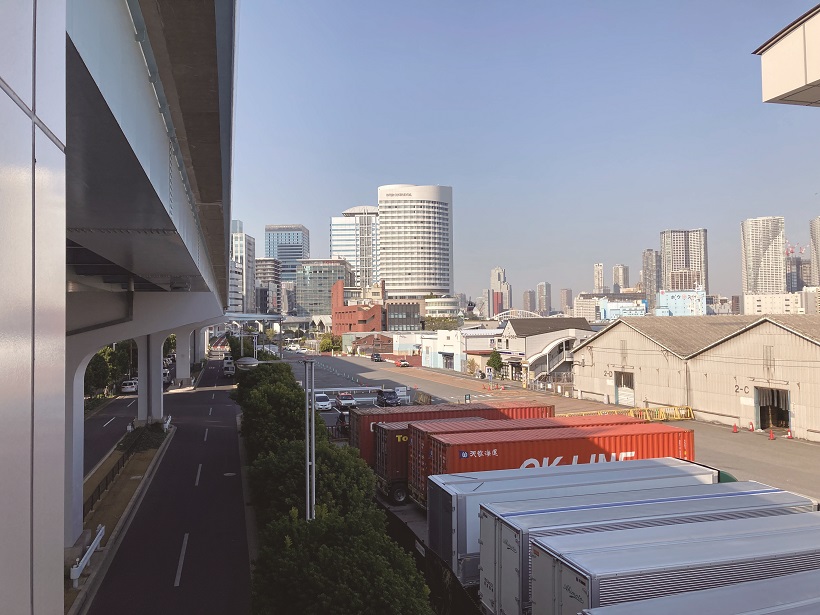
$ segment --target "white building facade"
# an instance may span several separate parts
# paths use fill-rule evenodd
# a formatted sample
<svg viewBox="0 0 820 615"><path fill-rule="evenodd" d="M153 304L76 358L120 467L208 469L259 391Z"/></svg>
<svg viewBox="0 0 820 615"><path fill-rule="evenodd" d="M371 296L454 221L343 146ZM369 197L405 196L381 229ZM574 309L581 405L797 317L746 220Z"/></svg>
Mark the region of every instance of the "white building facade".
<svg viewBox="0 0 820 615"><path fill-rule="evenodd" d="M230 260L234 262L240 273L240 285L242 296L242 312L251 313L256 311L255 292L256 277L255 238L243 233L243 222L236 220L231 221L231 245Z"/></svg>
<svg viewBox="0 0 820 615"><path fill-rule="evenodd" d="M330 257L338 256L344 258L352 266L356 280L356 285L360 288L367 288L380 280L379 267L379 227L378 208L370 206L361 206L351 208L343 212L341 216L335 216L331 218L330 234Z"/></svg>
<svg viewBox="0 0 820 615"><path fill-rule="evenodd" d="M380 276L385 283L388 296L394 299L421 299L431 294L440 295L451 295L454 291L453 258L453 211L452 188L448 186L420 186L405 184L384 185L378 188L379 244Z"/></svg>
<svg viewBox="0 0 820 615"><path fill-rule="evenodd" d="M743 295L743 314L753 314L757 315L770 314L818 314L818 287L806 287L801 291L792 293Z"/></svg>
<svg viewBox="0 0 820 615"><path fill-rule="evenodd" d="M741 224L742 274L742 294L782 294L786 292L786 262L785 223L783 217L769 216L744 220Z"/></svg>
<svg viewBox="0 0 820 615"><path fill-rule="evenodd" d="M299 267L298 260L310 258L310 232L304 225L265 225L265 257L278 259L281 264L281 281L286 282L295 282L296 272Z"/></svg>
<svg viewBox="0 0 820 615"><path fill-rule="evenodd" d="M666 290L690 290L700 286L709 294L707 230L702 228L689 230L665 230L660 233L661 248L660 252L661 262L661 277L659 289Z"/></svg>

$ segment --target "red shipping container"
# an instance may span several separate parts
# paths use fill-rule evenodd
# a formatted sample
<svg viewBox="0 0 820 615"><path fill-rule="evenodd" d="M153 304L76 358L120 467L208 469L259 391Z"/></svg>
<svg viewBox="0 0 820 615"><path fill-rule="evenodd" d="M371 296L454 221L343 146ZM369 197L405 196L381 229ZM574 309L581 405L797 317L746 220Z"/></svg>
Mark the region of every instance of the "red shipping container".
<svg viewBox="0 0 820 615"><path fill-rule="evenodd" d="M491 431L508 431L515 430L597 426L629 424L644 424L648 422L644 419L620 415L588 415L586 416L538 418L532 419L508 419L499 424L498 420L476 425L450 422L435 422L411 423L409 427L410 446L409 450L408 467L409 482L408 489L411 496L420 504L425 505L427 489L427 476L432 473L432 457L429 445L430 435L440 434Z"/></svg>
<svg viewBox="0 0 820 615"><path fill-rule="evenodd" d="M661 424L635 424L594 427L546 429L519 431L454 433L431 436L430 446L433 454L432 474L447 474L490 470L577 464L668 457L673 457L694 461L694 431Z"/></svg>
<svg viewBox="0 0 820 615"><path fill-rule="evenodd" d="M375 454L376 458L375 469L378 490L390 499L396 504L403 504L407 498L408 464L409 422L392 422L374 424ZM454 419L436 419L414 423L419 425L437 424L443 422L450 424L454 422L461 424L466 423L489 422L479 417L465 417Z"/></svg>
<svg viewBox="0 0 820 615"><path fill-rule="evenodd" d="M382 408L358 408L350 410L350 445L360 450L360 456L373 468L375 464L375 445L373 435L373 425L378 423L412 421L453 418L468 416L476 416L489 419L518 418L540 418L554 416L554 406L543 404L530 400L523 400L518 402L487 402L464 404L447 404Z"/></svg>

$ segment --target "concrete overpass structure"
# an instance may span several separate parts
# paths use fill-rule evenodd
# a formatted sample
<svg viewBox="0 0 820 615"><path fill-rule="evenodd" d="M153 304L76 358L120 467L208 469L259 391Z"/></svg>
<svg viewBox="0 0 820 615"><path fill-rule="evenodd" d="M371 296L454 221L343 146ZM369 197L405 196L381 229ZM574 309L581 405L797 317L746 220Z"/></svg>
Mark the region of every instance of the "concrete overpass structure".
<svg viewBox="0 0 820 615"><path fill-rule="evenodd" d="M205 353L200 332L208 325L223 321L227 295L227 255L229 250L235 0L24 0L4 4L0 18L0 216L7 237L0 245L0 258L10 276L0 306L0 338L6 347L0 365L5 376L0 451L4 471L0 477L0 588L4 612L46 614L63 612L63 548L74 544L82 530L83 426L83 375L93 353L108 343L132 337L138 343L140 386L137 415L141 420L162 418L162 345L169 333L177 334L178 378L185 378L192 358Z"/></svg>

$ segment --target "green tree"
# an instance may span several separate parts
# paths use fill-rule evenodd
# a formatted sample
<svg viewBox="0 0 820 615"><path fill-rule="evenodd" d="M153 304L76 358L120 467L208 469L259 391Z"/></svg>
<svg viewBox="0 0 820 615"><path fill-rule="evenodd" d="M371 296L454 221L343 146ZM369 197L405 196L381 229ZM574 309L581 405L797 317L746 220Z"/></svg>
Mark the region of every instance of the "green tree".
<svg viewBox="0 0 820 615"><path fill-rule="evenodd" d="M176 338L175 334L170 334L165 340L163 344L163 357L167 356L172 353L176 352Z"/></svg>
<svg viewBox="0 0 820 615"><path fill-rule="evenodd" d="M478 363L475 358L471 358L469 359L468 359L466 364L468 373L470 374L474 374L475 373L477 368L478 368Z"/></svg>
<svg viewBox="0 0 820 615"><path fill-rule="evenodd" d="M264 529L258 558L255 563L252 598L252 612L260 614L281 612L284 604L288 613L331 613L335 615L381 615L385 613L401 613L405 615L433 615L427 599L428 590L410 555L389 539L384 531L384 514L372 508L347 517L319 506L316 519L308 522L300 518L295 509L289 515L271 523Z"/></svg>
<svg viewBox="0 0 820 615"><path fill-rule="evenodd" d="M92 395L97 391L106 387L110 381L110 368L101 350L93 355L86 369L84 379L84 391L86 395Z"/></svg>
<svg viewBox="0 0 820 615"><path fill-rule="evenodd" d="M425 320L425 330L429 331L446 330L453 330L458 329L461 324L459 317L427 317Z"/></svg>
<svg viewBox="0 0 820 615"><path fill-rule="evenodd" d="M497 350L493 350L487 361L487 365L493 368L497 372L501 372L503 366L503 362L500 354Z"/></svg>
<svg viewBox="0 0 820 615"><path fill-rule="evenodd" d="M291 509L297 509L301 518L305 511L305 440L295 440L278 445L276 453L265 453L258 457L250 468L250 484L260 526L265 525L275 518L286 516ZM358 514L359 510L372 506L372 499L375 492L375 476L358 454L358 450L348 447L338 447L326 441L317 441L316 460L317 504L322 505L343 515Z"/></svg>

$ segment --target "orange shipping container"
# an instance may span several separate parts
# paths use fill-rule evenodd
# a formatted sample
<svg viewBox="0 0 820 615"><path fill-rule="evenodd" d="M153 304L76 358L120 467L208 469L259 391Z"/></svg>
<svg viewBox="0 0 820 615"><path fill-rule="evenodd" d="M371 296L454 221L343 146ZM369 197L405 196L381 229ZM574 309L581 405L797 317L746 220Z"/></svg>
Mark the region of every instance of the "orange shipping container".
<svg viewBox="0 0 820 615"><path fill-rule="evenodd" d="M448 474L464 472L563 465L668 457L673 457L694 461L694 431L661 424L636 424L595 427L546 429L538 430L444 434L432 436L430 444L433 457L432 474Z"/></svg>
<svg viewBox="0 0 820 615"><path fill-rule="evenodd" d="M411 497L421 504L425 506L427 489L427 477L432 473L432 454L429 446L430 436L439 434L492 431L507 431L518 430L634 424L646 424L648 420L622 415L591 415L587 416L537 418L533 419L507 419L500 425L498 420L479 424L465 424L461 422L437 422L411 423L409 427L408 478L408 490Z"/></svg>
<svg viewBox="0 0 820 615"><path fill-rule="evenodd" d="M455 418L473 416L489 419L522 418L540 418L554 416L554 406L526 400L517 402L487 402L464 404L447 404L382 408L358 408L350 410L350 445L359 449L360 455L371 467L375 467L375 444L373 432L374 423L397 422Z"/></svg>

